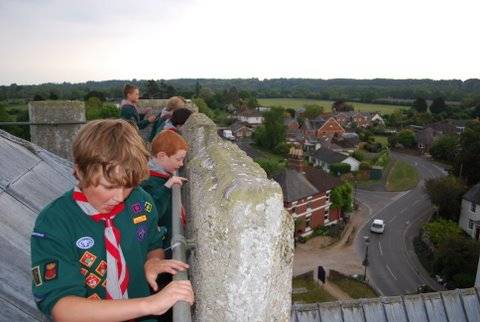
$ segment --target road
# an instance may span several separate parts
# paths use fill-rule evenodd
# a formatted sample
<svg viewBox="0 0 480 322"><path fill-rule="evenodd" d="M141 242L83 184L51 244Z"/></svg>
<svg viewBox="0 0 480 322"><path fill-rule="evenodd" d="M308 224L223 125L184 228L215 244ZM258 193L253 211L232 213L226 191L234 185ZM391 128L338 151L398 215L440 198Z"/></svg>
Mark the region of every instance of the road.
<svg viewBox="0 0 480 322"><path fill-rule="evenodd" d="M364 256L365 252L364 236L369 236L368 257L367 278L382 295L389 296L414 293L419 285L426 284L435 289L442 289L442 286L430 277L418 260L413 247L413 238L417 236L421 225L428 221L433 212L433 208L424 190L424 180L445 175L445 171L436 165L422 158L404 154L392 153L392 157L408 162L416 167L420 175L421 179L417 187L409 191L398 193L357 190L356 199L369 209L371 219L361 228L356 238L356 246L358 253ZM369 231L369 225L374 218L385 220L386 228L384 234L374 234Z"/></svg>

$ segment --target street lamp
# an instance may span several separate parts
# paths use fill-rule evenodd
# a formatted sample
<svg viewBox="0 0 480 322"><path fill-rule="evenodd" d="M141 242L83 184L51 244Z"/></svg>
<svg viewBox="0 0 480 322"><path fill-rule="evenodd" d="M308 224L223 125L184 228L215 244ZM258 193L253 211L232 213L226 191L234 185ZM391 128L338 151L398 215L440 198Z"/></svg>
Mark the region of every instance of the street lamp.
<svg viewBox="0 0 480 322"><path fill-rule="evenodd" d="M364 260L363 260L362 264L364 267L364 282L366 279L367 267L369 263L368 262L368 249L370 241L369 236L363 236L365 245L366 247Z"/></svg>

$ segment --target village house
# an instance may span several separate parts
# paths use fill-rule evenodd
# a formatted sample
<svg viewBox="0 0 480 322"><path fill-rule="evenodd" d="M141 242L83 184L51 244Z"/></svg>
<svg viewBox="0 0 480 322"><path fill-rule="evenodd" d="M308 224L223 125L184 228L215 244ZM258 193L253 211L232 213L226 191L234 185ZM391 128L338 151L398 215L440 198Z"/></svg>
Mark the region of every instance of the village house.
<svg viewBox="0 0 480 322"><path fill-rule="evenodd" d="M258 111L254 109L245 109L239 112L238 112L235 118L240 121L248 124L251 126L255 127L261 125L263 122L263 118L262 114Z"/></svg>
<svg viewBox="0 0 480 322"><path fill-rule="evenodd" d="M322 169L329 173L331 164L340 163L349 164L352 171L358 171L360 162L354 158L346 154L341 153L322 147L309 155L309 162L313 164L314 166Z"/></svg>
<svg viewBox="0 0 480 322"><path fill-rule="evenodd" d="M305 135L312 135L318 138L327 136L340 135L345 132L345 131L339 123L334 118L330 116L325 118L321 116L319 116L314 119L310 120L309 119L305 119L303 124L302 129Z"/></svg>
<svg viewBox="0 0 480 322"><path fill-rule="evenodd" d="M322 170L303 166L303 152L300 148L291 148L291 155L288 168L273 177L280 185L283 191L285 209L292 215L295 221L295 237L306 237L313 233L313 231L321 226L335 224L341 219L341 211L338 209L331 209L330 193L333 188L342 184L341 180L326 173Z"/></svg>
<svg viewBox="0 0 480 322"><path fill-rule="evenodd" d="M480 183L475 185L463 196L461 206L461 213L459 219L459 225L468 235L477 240L480 240Z"/></svg>

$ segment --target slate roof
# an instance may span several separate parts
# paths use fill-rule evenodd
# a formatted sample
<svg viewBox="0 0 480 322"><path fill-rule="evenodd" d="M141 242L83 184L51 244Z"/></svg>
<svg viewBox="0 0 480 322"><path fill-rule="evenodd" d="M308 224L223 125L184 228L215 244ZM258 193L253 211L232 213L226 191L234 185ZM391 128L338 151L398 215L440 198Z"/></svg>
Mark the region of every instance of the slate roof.
<svg viewBox="0 0 480 322"><path fill-rule="evenodd" d="M37 214L44 206L70 188L76 183L72 173L72 163L57 156L31 143L15 137L0 129L0 248L1 252L0 269L0 291L1 321L46 321L45 317L36 308L31 293L30 237Z"/></svg>
<svg viewBox="0 0 480 322"><path fill-rule="evenodd" d="M480 183L478 183L472 187L462 198L468 201L473 202L476 204L480 204Z"/></svg>
<svg viewBox="0 0 480 322"><path fill-rule="evenodd" d="M364 299L313 304L293 304L291 313L290 322L366 322L457 322L480 321L480 315L479 288L471 288L469 289L459 289L451 291L438 292L422 294Z"/></svg>
<svg viewBox="0 0 480 322"><path fill-rule="evenodd" d="M320 193L306 178L303 174L295 170L291 169L286 169L277 175L272 178L279 183L282 189L284 196L284 201L289 202L295 201L306 197L314 195Z"/></svg>
<svg viewBox="0 0 480 322"><path fill-rule="evenodd" d="M305 175L308 181L320 192L324 192L342 184L342 181L338 178L331 175L320 169L315 168L311 167L305 167L304 172L305 170Z"/></svg>
<svg viewBox="0 0 480 322"><path fill-rule="evenodd" d="M312 157L319 160L326 162L328 164L337 163L342 161L348 158L348 156L331 150L323 147L320 148L313 153L312 152Z"/></svg>

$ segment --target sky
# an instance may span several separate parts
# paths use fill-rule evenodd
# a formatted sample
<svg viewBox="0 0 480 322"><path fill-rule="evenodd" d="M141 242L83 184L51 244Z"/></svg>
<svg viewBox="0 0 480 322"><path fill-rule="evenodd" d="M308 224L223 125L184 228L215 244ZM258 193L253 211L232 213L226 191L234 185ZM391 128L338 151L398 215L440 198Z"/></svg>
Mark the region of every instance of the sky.
<svg viewBox="0 0 480 322"><path fill-rule="evenodd" d="M314 1L302 0L289 1L277 0L144 0L130 1L0 0L0 84L35 84L47 82L82 82L90 80L129 79L224 78L353 78L357 79L390 78L403 79L410 78L459 79L480 78L480 30L478 18L480 2L475 0L318 0Z"/></svg>

